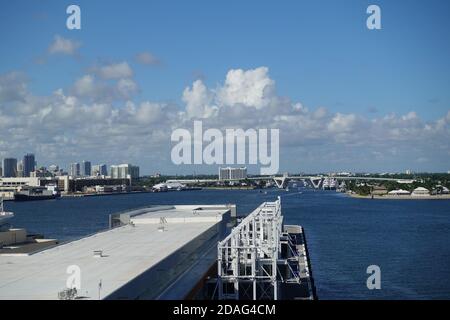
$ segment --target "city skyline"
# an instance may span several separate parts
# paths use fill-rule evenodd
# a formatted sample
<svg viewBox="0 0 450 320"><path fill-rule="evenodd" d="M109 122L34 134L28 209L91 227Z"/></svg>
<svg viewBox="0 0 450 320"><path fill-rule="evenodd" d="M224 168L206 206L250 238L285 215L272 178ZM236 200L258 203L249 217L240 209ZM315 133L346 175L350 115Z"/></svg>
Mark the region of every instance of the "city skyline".
<svg viewBox="0 0 450 320"><path fill-rule="evenodd" d="M31 177L33 173L43 170L50 173L57 174L55 173L78 177L101 176L108 176L108 164L102 163L92 165L91 161L87 160L83 160L80 162L72 162L68 164L64 172L64 167L54 163L44 165L38 163L35 159L35 155L31 153L28 153L23 156L23 160L18 161L18 158L10 157L0 158L0 177ZM132 165L128 163L124 163L120 164L110 164L110 169L118 168L118 173L110 175L125 176L130 173L127 171L130 170L131 175L135 177L139 177L139 166Z"/></svg>
<svg viewBox="0 0 450 320"><path fill-rule="evenodd" d="M402 172L406 171L448 172L450 155L450 45L446 40L450 24L445 14L450 7L448 2L434 0L433 4L411 0L407 6L399 2L377 1L382 11L382 30L368 30L365 26L367 3L351 4L322 1L315 3L288 1L282 7L275 3L260 3L255 14L255 4L235 2L224 4L201 1L187 4L180 1L156 2L137 2L127 8L129 15L122 11L123 2L79 1L83 19L81 30L68 30L65 25L67 2L17 2L5 4L0 19L2 47L0 70L0 159L29 152L40 156L40 163L69 165L75 159L90 159L91 163L137 163L144 176L161 171L169 174L216 173L220 165L174 165L170 160L172 129L191 128L193 120L202 119L205 128L280 128L280 172L312 172L348 171L357 172ZM243 163L251 173L259 168ZM108 5L108 19L104 18L104 5ZM117 35L111 39L104 37L105 32Z"/></svg>
<svg viewBox="0 0 450 320"><path fill-rule="evenodd" d="M140 168L140 164L132 165L126 162L121 164L114 164L118 162L113 162L110 164L103 163L93 164L88 160L84 160L80 161L72 161L65 167L56 163L46 164L39 164L36 160L34 168L31 172L44 168L50 171L60 171L60 172L75 176L82 176L99 175L108 176L108 168L124 166L130 166ZM347 171L343 170L337 171L330 170L326 171L312 171L308 172L303 170L298 169L290 172L291 173L297 173L332 174L348 175L362 173L362 174L369 173L385 175L386 174L402 174L411 175L425 173L437 173L450 174L450 170L444 171L417 171L408 168L398 171L357 171L351 170ZM182 174L176 173L172 175L184 175L188 176L195 175L218 175L220 179L220 170L244 170L247 175L247 168L239 165L230 166L228 165L213 165L207 167L214 167L216 172L194 172ZM0 158L0 177L4 176L4 160L13 161L13 164L9 165L15 169L17 174L17 168L22 164L23 160L18 161L18 158L10 157L2 158ZM150 173L146 173L140 176L166 175L170 175L172 174L158 171ZM89 164L90 168L90 175L83 171L83 164L85 163ZM255 176L259 175L257 171L250 171L249 174ZM73 165L77 165L76 171L75 175L73 171ZM24 158L29 155L35 157L34 154L27 153ZM279 172L278 175L289 173L286 171L284 172ZM23 177L30 177L28 175Z"/></svg>

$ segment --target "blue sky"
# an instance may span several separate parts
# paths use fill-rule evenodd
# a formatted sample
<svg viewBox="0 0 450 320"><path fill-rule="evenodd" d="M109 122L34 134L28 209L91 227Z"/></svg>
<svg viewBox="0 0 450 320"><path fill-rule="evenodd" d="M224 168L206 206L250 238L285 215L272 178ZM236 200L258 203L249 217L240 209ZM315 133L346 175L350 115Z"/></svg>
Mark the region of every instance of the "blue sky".
<svg viewBox="0 0 450 320"><path fill-rule="evenodd" d="M137 104L146 101L164 104L172 103L183 111L182 91L199 78L210 89L221 86L228 71L233 69L252 70L263 66L268 68L271 77L276 83L277 97L287 97L293 102L299 102L309 110L324 107L332 114L355 114L366 119L381 118L392 113L399 116L414 112L423 123L432 122L446 116L450 108L450 18L450 1L250 1L92 1L10 1L3 4L0 14L0 75L18 71L26 75L27 90L35 96L49 96L60 87L68 93L76 80L91 72L94 67L126 61L133 70L133 79L139 87L132 100ZM50 55L47 50L56 35L81 44L74 55ZM68 4L79 4L82 14L82 30L66 30L66 10ZM371 4L379 4L382 14L382 30L371 31L366 28L366 8ZM438 163L410 164L418 168L444 170L445 154L449 157L448 150L443 150ZM149 52L161 62L153 65L141 65L136 62L135 55L142 52ZM404 154L389 165L400 170L400 163L412 156ZM367 169L378 170L388 169L381 162ZM350 159L335 169L352 167ZM111 101L112 105L119 106L125 102ZM286 163L287 170L297 168ZM313 165L304 165L312 170L317 168ZM152 166L148 166L148 171L158 170ZM93 157L87 152L84 157Z"/></svg>

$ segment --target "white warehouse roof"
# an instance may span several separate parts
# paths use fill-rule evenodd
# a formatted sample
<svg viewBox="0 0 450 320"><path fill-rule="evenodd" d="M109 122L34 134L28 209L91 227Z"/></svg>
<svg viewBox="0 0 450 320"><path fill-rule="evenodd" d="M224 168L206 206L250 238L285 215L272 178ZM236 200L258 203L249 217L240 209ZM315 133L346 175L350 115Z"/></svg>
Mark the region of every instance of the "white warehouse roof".
<svg viewBox="0 0 450 320"><path fill-rule="evenodd" d="M402 189L398 189L400 190L394 190L389 192L388 194L403 194L407 195L408 194L409 196L410 192Z"/></svg>
<svg viewBox="0 0 450 320"><path fill-rule="evenodd" d="M81 288L78 292L79 296L83 296L87 299L102 299L158 264L163 260L213 227L222 220L224 214L230 212L230 207L225 205L205 206L181 206L163 207L159 210L154 208L148 212L140 210L142 213L131 217L132 224L101 232L85 238L64 244L29 256L0 256L0 299L58 299L58 293L65 289L68 277L67 268L72 265L78 265L81 270ZM102 250L104 257L94 257L94 251ZM165 218L165 231L161 231L160 219ZM101 280L101 288L99 293L99 284Z"/></svg>

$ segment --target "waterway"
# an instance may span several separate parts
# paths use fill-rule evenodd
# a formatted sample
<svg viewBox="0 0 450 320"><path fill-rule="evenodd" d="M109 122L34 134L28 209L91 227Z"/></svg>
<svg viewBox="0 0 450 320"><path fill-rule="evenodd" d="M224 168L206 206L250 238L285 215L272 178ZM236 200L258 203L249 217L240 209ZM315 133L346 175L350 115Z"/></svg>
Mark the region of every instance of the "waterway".
<svg viewBox="0 0 450 320"><path fill-rule="evenodd" d="M13 226L25 228L30 232L43 234L48 238L56 238L66 242L108 228L108 214L127 209L158 204L215 204L236 203L240 215L246 215L264 201L272 201L281 195L283 213L286 224L301 224L305 230L316 288L319 299L450 299L450 200L381 200L357 199L331 191L298 190L291 187L290 192L272 189L262 193L258 190L208 190L162 193L148 193L95 197L73 198L33 202L5 202L6 209L14 212ZM381 290L369 290L366 285L368 275L366 271L369 265L378 265L381 270Z"/></svg>

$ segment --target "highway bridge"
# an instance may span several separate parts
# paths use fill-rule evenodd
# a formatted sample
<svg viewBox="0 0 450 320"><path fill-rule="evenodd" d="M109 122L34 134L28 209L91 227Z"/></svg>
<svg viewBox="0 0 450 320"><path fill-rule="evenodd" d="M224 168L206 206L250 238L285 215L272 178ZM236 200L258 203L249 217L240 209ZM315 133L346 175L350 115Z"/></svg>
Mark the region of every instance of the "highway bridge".
<svg viewBox="0 0 450 320"><path fill-rule="evenodd" d="M325 178L332 178L338 181L388 181L406 184L412 183L416 180L408 179L403 179L383 177L359 176L341 176L319 175L290 175L286 173L282 175L268 176L251 176L244 179L221 179L223 180L215 179L183 179L167 180L166 183L181 183L186 185L193 184L225 182L236 182L248 180L270 181L274 181L277 187L281 189L286 188L290 180L291 181L304 181L311 184L315 188L320 188Z"/></svg>

